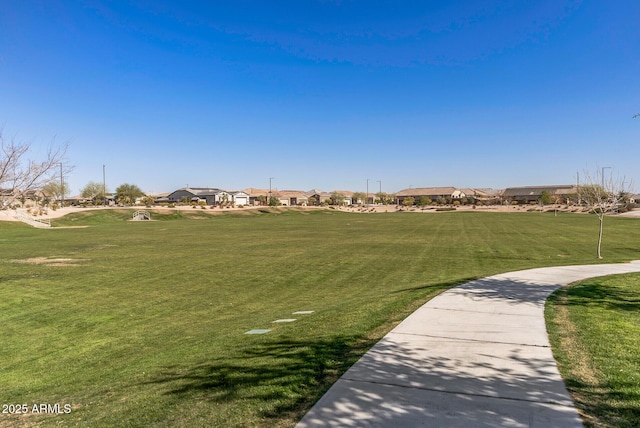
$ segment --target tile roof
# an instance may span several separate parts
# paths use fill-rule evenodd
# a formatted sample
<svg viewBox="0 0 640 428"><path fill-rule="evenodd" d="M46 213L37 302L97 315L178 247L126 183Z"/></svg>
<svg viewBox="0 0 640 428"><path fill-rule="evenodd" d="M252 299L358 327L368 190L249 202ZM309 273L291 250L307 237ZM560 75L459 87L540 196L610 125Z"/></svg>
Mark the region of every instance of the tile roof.
<svg viewBox="0 0 640 428"><path fill-rule="evenodd" d="M456 187L433 187L429 188L416 188L404 189L396 193L396 196L402 197L403 196L431 196L448 195L452 195L456 191Z"/></svg>

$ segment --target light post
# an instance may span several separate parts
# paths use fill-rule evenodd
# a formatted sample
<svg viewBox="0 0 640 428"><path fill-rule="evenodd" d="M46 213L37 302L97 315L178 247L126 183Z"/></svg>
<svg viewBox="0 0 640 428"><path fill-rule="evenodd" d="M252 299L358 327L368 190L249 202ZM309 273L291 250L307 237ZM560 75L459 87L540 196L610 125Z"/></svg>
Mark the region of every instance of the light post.
<svg viewBox="0 0 640 428"><path fill-rule="evenodd" d="M61 208L64 208L64 189L63 170L63 166L61 162L60 165L60 182L61 186L60 190L61 194Z"/></svg>
<svg viewBox="0 0 640 428"><path fill-rule="evenodd" d="M383 204L382 196L381 185L381 180L377 180L377 181L379 184L379 193L380 203Z"/></svg>
<svg viewBox="0 0 640 428"><path fill-rule="evenodd" d="M271 205L272 191L272 180L275 178L271 177L269 179L269 198L268 203L269 207Z"/></svg>
<svg viewBox="0 0 640 428"><path fill-rule="evenodd" d="M103 196L104 204L105 208L107 206L106 195L106 182L105 169L106 167L103 163Z"/></svg>
<svg viewBox="0 0 640 428"><path fill-rule="evenodd" d="M366 181L366 196L365 205L368 206L368 201L369 185L369 178L367 178Z"/></svg>

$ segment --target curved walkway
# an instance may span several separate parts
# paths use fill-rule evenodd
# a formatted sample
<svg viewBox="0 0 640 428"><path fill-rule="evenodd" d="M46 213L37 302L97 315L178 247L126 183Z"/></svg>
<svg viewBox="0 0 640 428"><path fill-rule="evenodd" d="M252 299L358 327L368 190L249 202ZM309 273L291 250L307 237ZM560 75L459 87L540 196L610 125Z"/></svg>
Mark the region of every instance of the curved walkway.
<svg viewBox="0 0 640 428"><path fill-rule="evenodd" d="M406 427L425 426L462 427L582 427L581 421L559 373L549 345L544 318L544 302L554 290L569 283L591 277L640 271L640 260L630 263L540 268L501 274L470 282L446 291L428 302L390 332L345 373L301 420L297 427L350 426Z"/></svg>

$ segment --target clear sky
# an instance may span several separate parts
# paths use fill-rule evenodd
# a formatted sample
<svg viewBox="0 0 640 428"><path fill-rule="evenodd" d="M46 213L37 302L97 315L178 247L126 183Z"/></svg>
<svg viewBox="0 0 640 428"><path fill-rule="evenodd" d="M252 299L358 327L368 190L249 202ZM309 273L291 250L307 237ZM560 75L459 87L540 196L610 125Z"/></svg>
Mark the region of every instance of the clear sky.
<svg viewBox="0 0 640 428"><path fill-rule="evenodd" d="M113 191L120 183L134 183L146 191L171 191L186 185L239 190L248 187L268 188L270 176L275 189L365 190L367 178L371 189L395 192L404 188L441 186L502 188L512 186L573 183L577 172L608 166L640 185L640 118L631 118L640 111L640 0L556 0L286 1L94 0L0 0L0 121L5 135L33 143L34 157L52 141L70 143L68 159L76 167L67 179L74 195L89 181L101 182L105 164L107 186Z"/></svg>

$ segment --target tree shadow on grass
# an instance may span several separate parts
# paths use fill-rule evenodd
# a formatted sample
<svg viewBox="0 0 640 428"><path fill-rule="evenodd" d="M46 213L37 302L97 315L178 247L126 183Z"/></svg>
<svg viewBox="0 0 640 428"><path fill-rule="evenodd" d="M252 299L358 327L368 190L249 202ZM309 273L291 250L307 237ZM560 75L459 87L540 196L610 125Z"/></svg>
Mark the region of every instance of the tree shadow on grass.
<svg viewBox="0 0 640 428"><path fill-rule="evenodd" d="M594 306L605 306L612 309L636 312L640 311L640 300L637 292L623 290L612 287L604 287L598 284L587 282L570 287L567 292L571 299L571 305Z"/></svg>
<svg viewBox="0 0 640 428"><path fill-rule="evenodd" d="M572 377L566 380L567 388L571 393L577 407L582 410L586 427L600 427L605 426L634 428L640 426L640 406L633 404L640 402L640 393L632 391L637 389L638 385L630 381L624 385L618 385L618 389L623 389L631 392L614 392L607 385L587 383Z"/></svg>
<svg viewBox="0 0 640 428"><path fill-rule="evenodd" d="M313 409L304 420L311 425L345 425L345 421L353 422L364 413L370 422L379 426L411 426L415 415L421 420L436 423L443 417L452 422L461 418L477 425L477 420L488 420L497 425L506 424L515 417L527 424L532 417L542 426L572 426L577 419L548 347L510 342L492 333L490 342L438 332L436 323L418 324L420 331L414 335L401 332L390 334L373 346L369 352L359 359L374 343L357 337L339 336L331 338L287 339L265 336L250 338L251 345L192 367L168 367L149 383L163 385L167 394L189 399L196 397L217 402L254 402L253 408L266 420L298 420L346 370L344 377L333 386L341 393L336 401L326 403L317 410ZM520 308L531 305L542 307L547 296L556 286L544 286L507 279L483 279L470 282L450 291L468 302L483 300L490 303L500 302ZM471 315L462 313L452 320L457 325L470 325L472 333L477 327L465 320ZM483 324L482 329L494 330L502 322L500 318L496 323ZM436 307L431 314L435 321L443 312ZM407 338L418 335L418 343Z"/></svg>
<svg viewBox="0 0 640 428"><path fill-rule="evenodd" d="M470 281L477 279L477 277L468 277L432 284L427 284L396 290L392 293L410 292L408 291L432 290L445 289L461 285Z"/></svg>
<svg viewBox="0 0 640 428"><path fill-rule="evenodd" d="M223 357L210 360L193 367L183 367L179 366L165 367L156 378L144 384L160 384L166 386L166 394L178 396L187 399L194 396L217 402L232 402L238 400L260 402L254 407L262 409L260 417L281 419L289 417L297 420L357 359L373 345L376 341L358 339L354 337L339 336L332 338L312 341L288 339L275 341L266 337L247 338L255 342L252 346L232 352Z"/></svg>

